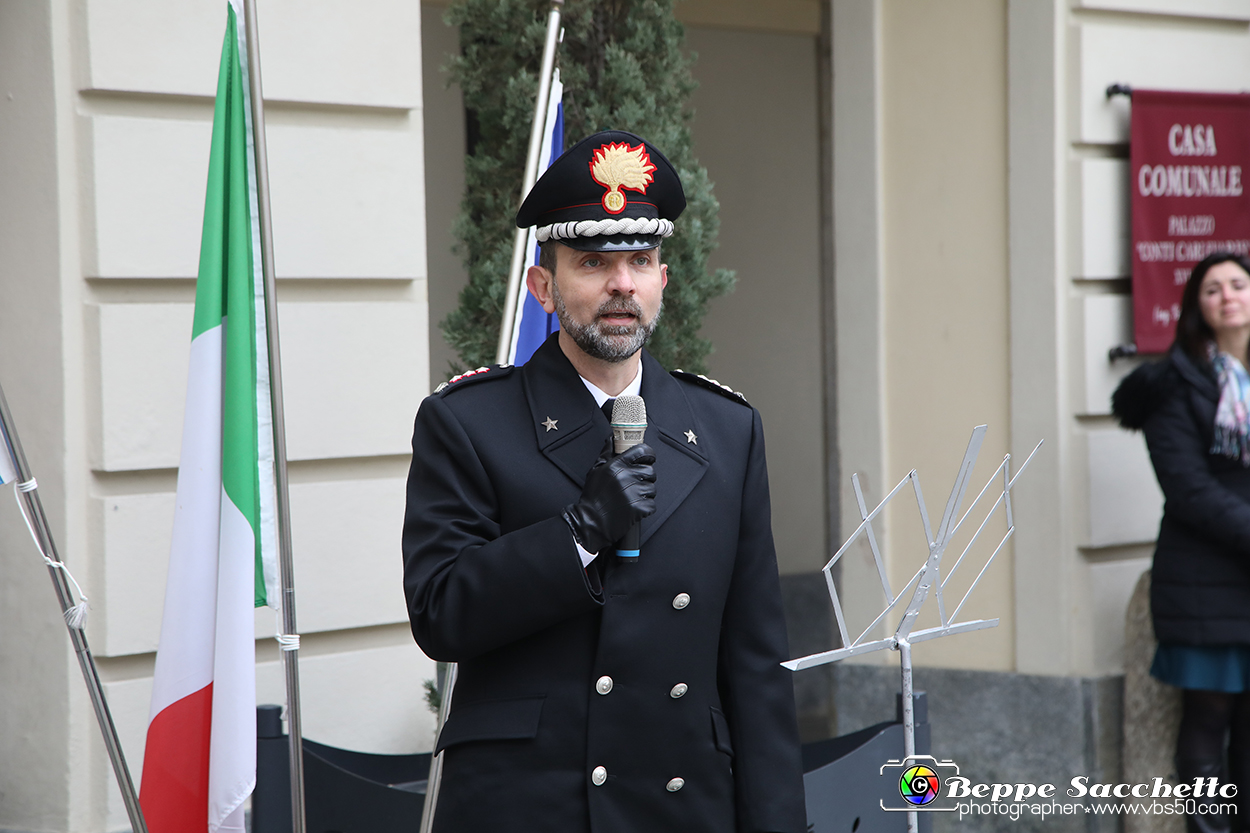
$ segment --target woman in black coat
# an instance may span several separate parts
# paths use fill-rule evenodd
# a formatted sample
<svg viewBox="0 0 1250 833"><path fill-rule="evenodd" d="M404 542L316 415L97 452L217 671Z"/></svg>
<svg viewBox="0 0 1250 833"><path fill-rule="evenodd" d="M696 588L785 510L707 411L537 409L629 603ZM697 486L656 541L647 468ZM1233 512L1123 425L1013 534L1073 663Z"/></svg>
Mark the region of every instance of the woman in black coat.
<svg viewBox="0 0 1250 833"><path fill-rule="evenodd" d="M1250 830L1250 657L1250 374L1250 263L1242 256L1217 252L1195 266L1185 288L1174 343L1165 360L1140 367L1125 379L1113 397L1113 410L1125 428L1143 429L1165 504L1152 570L1151 607L1158 647L1150 673L1159 680L1183 689L1183 709L1175 762L1180 783L1211 777L1237 784L1237 816L1210 814L1187 817L1188 830L1205 832Z"/></svg>

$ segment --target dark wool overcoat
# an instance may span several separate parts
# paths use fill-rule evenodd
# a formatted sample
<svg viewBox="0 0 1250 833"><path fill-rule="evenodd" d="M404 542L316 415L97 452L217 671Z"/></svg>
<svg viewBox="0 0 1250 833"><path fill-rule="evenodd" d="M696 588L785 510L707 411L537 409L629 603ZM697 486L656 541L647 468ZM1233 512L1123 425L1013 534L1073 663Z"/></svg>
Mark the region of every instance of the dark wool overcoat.
<svg viewBox="0 0 1250 833"><path fill-rule="evenodd" d="M656 451L656 513L641 522L641 556L631 560L603 554L584 569L561 511L580 497L584 479L611 434L607 420L552 336L523 368L496 368L463 378L424 400L417 414L403 538L406 595L414 637L429 657L460 663L450 714L436 744L446 754L434 828L440 833L557 831L564 833L803 831L806 825L791 673L778 664L788 657L772 533L760 415L745 401L695 377L668 373L644 351L642 392L647 408L646 442ZM592 776L598 766L607 772L600 786Z"/></svg>
<svg viewBox="0 0 1250 833"><path fill-rule="evenodd" d="M1219 386L1210 363L1196 361L1175 347L1164 360L1139 367L1123 381L1113 397L1113 410L1124 427L1143 430L1165 503L1152 570L1151 603L1155 633L1160 642L1189 645L1250 644L1250 469L1227 457L1211 453Z"/></svg>

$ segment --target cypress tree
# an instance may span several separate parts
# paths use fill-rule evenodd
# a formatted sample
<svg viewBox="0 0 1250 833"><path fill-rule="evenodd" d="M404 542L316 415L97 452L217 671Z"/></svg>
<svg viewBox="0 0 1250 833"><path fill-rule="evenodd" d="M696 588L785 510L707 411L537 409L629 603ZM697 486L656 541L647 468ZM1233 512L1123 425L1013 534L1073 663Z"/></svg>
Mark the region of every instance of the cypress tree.
<svg viewBox="0 0 1250 833"><path fill-rule="evenodd" d="M601 130L617 128L643 136L664 152L680 175L688 205L662 249L662 259L670 266L662 319L647 348L664 366L702 373L712 344L698 335L709 301L733 289L734 273L721 268L709 274L706 262L718 239L718 207L707 172L694 158L687 101L696 84L689 69L693 59L682 52L684 29L673 15L672 0L567 0L562 17L564 36L557 58L564 86L565 147ZM462 88L467 120L466 191L454 229L470 277L457 307L440 326L467 368L494 362L513 244L514 222L538 84L549 3L544 0L453 0L445 20L460 27L461 54L449 62L450 78Z"/></svg>

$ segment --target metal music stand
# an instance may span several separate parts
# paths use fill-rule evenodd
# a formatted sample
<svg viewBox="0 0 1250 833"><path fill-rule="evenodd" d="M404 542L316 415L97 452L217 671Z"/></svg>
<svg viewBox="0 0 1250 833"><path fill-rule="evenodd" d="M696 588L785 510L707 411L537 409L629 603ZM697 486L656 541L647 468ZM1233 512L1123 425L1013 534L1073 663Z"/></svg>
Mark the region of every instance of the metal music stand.
<svg viewBox="0 0 1250 833"><path fill-rule="evenodd" d="M960 610L1015 530L1010 490L1042 445L1040 441L1016 473L1011 473L1011 454L1007 454L962 517L959 512L988 425L975 426L937 531L934 536L916 470L911 470L872 511L868 513L857 473L851 477L862 522L823 568L826 581L837 620L842 647L781 663L793 672L885 649L897 650L900 654L904 732L904 761L915 755L915 726L911 648L914 643L998 626L998 618L956 622ZM928 557L897 596L892 592L872 522L908 482L912 483L928 548ZM885 609L853 640L849 637L845 617L832 573L833 566L862 534L867 538L886 600ZM1004 508L1008 529L966 592L948 616L943 591L1001 504ZM1001 478L1001 491L950 570L942 578L942 565L946 547L996 481ZM865 641L869 633L898 606L914 585L899 625L890 637ZM913 632L915 621L930 594L936 595L940 625ZM908 810L908 831L914 833L919 829L917 811Z"/></svg>

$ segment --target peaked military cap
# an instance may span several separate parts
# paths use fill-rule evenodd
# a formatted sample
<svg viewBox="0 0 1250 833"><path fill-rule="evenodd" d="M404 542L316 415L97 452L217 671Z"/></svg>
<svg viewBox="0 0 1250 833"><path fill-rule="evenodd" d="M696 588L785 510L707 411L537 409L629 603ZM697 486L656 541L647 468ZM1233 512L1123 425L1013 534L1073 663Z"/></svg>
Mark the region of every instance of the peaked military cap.
<svg viewBox="0 0 1250 833"><path fill-rule="evenodd" d="M624 131L610 130L591 135L560 156L538 180L519 210L515 222L520 229L537 225L536 238L541 243L553 240L582 251L625 251L651 249L673 233L673 224L687 204L677 171L658 149L638 136Z"/></svg>

